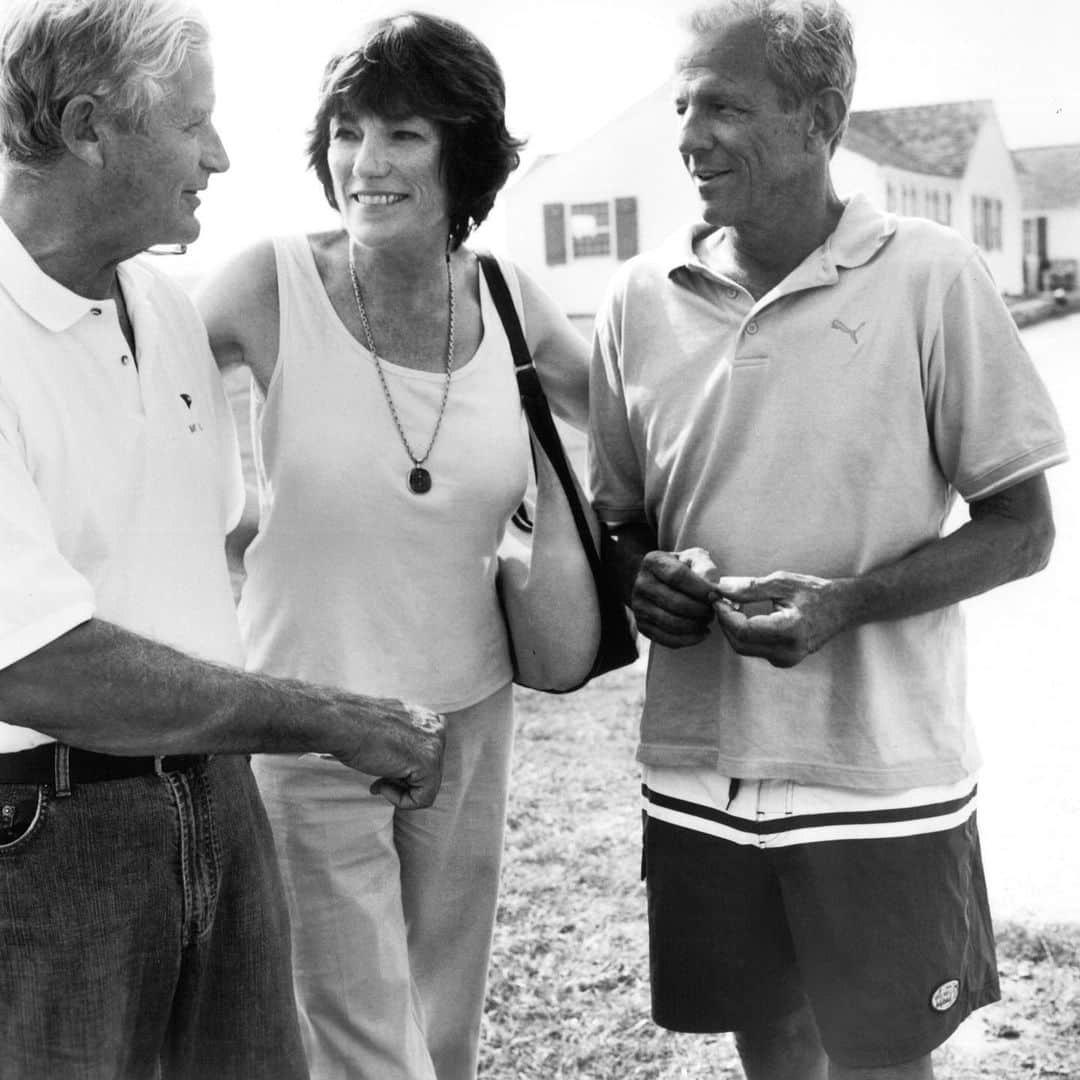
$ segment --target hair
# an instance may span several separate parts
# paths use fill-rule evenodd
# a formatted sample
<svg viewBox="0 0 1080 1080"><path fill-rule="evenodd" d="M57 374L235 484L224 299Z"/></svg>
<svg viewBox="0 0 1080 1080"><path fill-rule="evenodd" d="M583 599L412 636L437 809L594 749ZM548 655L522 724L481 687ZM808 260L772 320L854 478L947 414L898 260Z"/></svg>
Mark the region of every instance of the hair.
<svg viewBox="0 0 1080 1080"><path fill-rule="evenodd" d="M734 20L748 18L757 23L764 37L765 62L771 78L779 92L781 106L787 110L794 110L819 91L830 88L839 90L850 108L857 67L853 45L853 32L850 16L837 0L719 0L693 11L686 20L689 30L699 34L714 31ZM846 115L832 142L831 151L839 144L847 125Z"/></svg>
<svg viewBox="0 0 1080 1080"><path fill-rule="evenodd" d="M471 32L451 20L415 11L409 11L370 23L351 46L331 58L324 73L315 120L308 140L308 158L331 206L338 210L327 160L331 120L338 116L366 111L388 119L414 114L434 123L441 136L441 172L448 196L450 249L456 249L487 216L511 172L518 166L525 141L512 137L505 125L505 86L499 66L490 51Z"/></svg>
<svg viewBox="0 0 1080 1080"><path fill-rule="evenodd" d="M209 46L209 30L201 14L184 0L16 0L0 26L0 155L14 166L34 169L51 164L65 152L60 123L66 105L76 96L86 93L102 101L115 121L127 130L144 131L150 112L166 95L168 81L180 71L189 54Z"/></svg>

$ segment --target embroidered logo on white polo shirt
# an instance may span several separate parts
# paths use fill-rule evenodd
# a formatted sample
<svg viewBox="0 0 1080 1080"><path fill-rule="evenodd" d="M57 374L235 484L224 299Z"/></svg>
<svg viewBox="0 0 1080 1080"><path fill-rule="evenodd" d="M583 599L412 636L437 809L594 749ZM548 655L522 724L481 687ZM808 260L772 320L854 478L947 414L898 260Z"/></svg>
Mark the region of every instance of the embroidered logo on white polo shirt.
<svg viewBox="0 0 1080 1080"><path fill-rule="evenodd" d="M204 430L203 425L196 421L187 423L187 427L190 433L194 433ZM190 412L192 406L193 400L192 396L186 393L180 393L180 397Z"/></svg>
<svg viewBox="0 0 1080 1080"><path fill-rule="evenodd" d="M831 328L842 332L850 336L855 345L859 344L858 334L866 324L865 320L852 330L839 319L834 319L831 324Z"/></svg>
<svg viewBox="0 0 1080 1080"><path fill-rule="evenodd" d="M960 982L956 979L951 979L941 984L933 990L930 999L931 1008L938 1012L946 1012L955 1005L959 997Z"/></svg>

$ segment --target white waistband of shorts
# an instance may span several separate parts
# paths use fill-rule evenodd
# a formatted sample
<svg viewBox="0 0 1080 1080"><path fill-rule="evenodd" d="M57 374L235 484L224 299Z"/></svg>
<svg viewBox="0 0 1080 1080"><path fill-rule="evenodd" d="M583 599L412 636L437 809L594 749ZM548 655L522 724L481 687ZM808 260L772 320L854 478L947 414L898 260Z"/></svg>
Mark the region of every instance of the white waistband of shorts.
<svg viewBox="0 0 1080 1080"><path fill-rule="evenodd" d="M976 808L977 780L974 776L949 784L886 792L863 791L779 780L743 780L733 787L731 779L709 769L668 768L649 766L644 770L642 790L644 808L649 817L741 844L769 847L836 840L908 836L948 830L967 821Z"/></svg>

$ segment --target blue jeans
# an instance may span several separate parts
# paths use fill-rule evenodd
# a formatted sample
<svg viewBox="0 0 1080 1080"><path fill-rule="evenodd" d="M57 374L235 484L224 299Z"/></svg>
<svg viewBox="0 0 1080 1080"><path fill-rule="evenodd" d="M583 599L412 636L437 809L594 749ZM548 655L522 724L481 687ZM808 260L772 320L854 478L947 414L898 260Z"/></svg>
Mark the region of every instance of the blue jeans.
<svg viewBox="0 0 1080 1080"><path fill-rule="evenodd" d="M0 1080L300 1080L307 1076L292 990L288 920L269 827L246 759L222 755L190 771L82 784L60 798L48 787L0 783Z"/></svg>

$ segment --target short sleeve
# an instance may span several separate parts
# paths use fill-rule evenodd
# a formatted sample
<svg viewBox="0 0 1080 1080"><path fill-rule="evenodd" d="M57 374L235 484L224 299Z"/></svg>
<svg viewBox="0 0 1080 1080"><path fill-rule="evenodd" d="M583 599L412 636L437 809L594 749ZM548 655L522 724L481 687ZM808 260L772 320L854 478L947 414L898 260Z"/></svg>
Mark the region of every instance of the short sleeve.
<svg viewBox="0 0 1080 1080"><path fill-rule="evenodd" d="M944 296L939 327L930 348L925 371L928 421L940 467L951 484L967 501L987 497L1068 459L1063 428L1045 385L1025 349L1016 326L980 256L976 252L967 261Z"/></svg>
<svg viewBox="0 0 1080 1080"><path fill-rule="evenodd" d="M595 327L590 372L589 396L590 410L588 433L589 485L596 512L601 519L613 525L645 522L644 476L631 434L624 390L622 362L618 329L618 293L609 294Z"/></svg>
<svg viewBox="0 0 1080 1080"><path fill-rule="evenodd" d="M60 555L48 515L27 466L16 410L0 386L0 507L0 669L8 667L91 618L94 613L93 586Z"/></svg>

